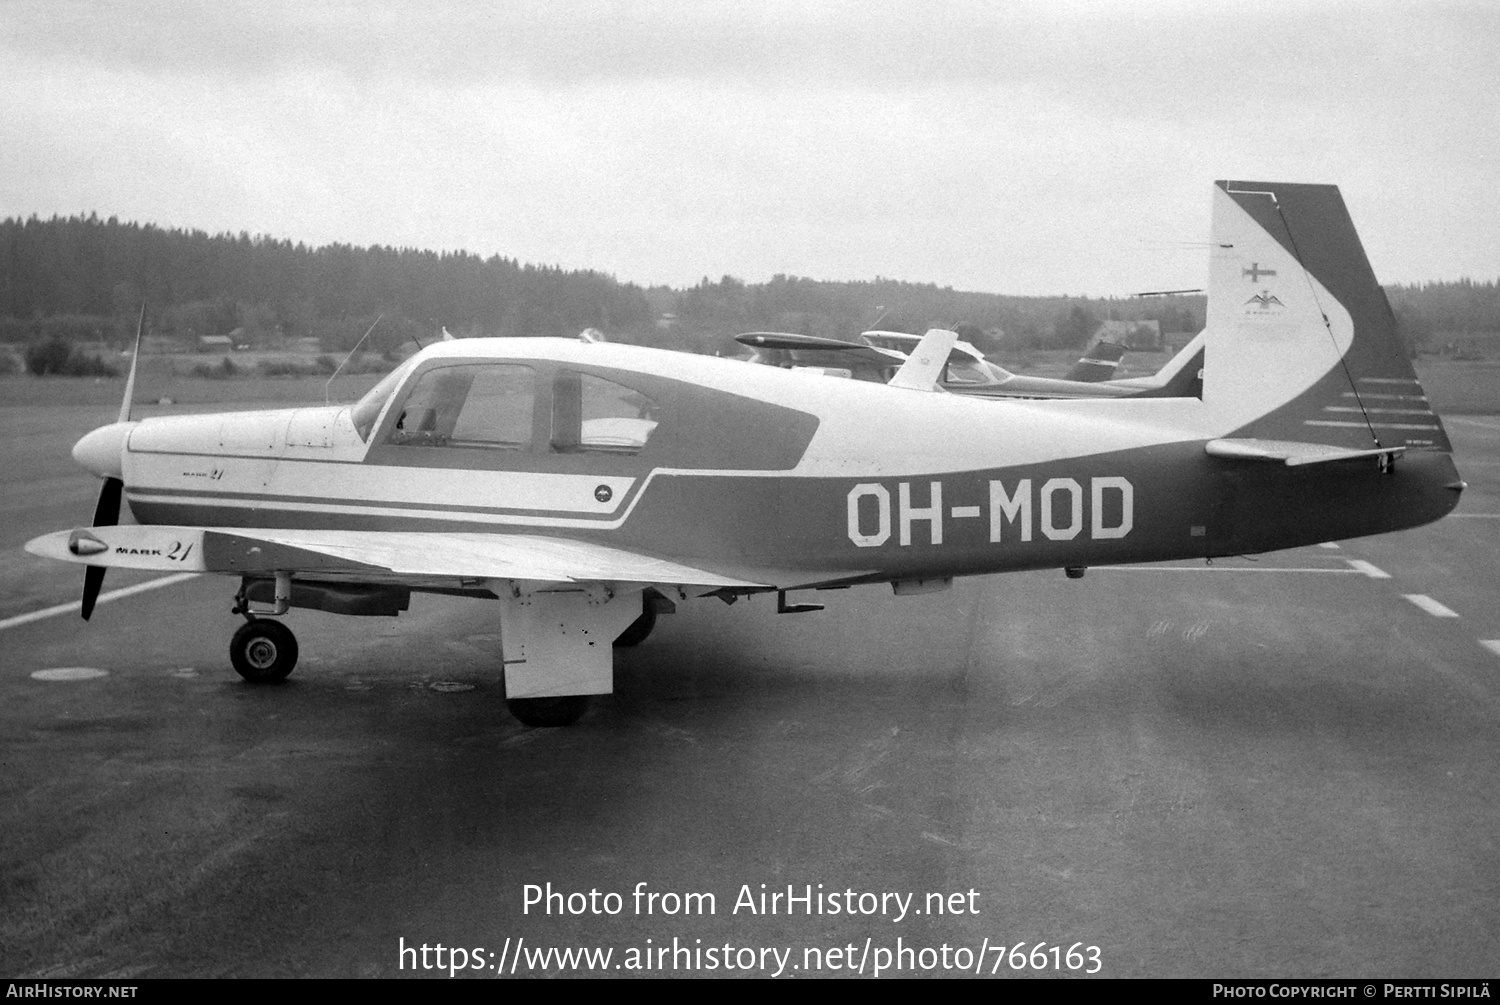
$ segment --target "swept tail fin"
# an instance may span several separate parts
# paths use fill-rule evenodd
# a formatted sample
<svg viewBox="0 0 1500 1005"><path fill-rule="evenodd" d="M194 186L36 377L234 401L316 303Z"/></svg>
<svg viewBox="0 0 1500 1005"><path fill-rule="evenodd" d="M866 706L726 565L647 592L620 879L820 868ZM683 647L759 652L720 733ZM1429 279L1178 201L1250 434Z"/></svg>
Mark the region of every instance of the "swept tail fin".
<svg viewBox="0 0 1500 1005"><path fill-rule="evenodd" d="M1126 349L1125 345L1101 339L1089 348L1066 375L1064 379L1083 382L1099 382L1113 379Z"/></svg>
<svg viewBox="0 0 1500 1005"><path fill-rule="evenodd" d="M1107 382L1114 386L1138 389L1138 397L1203 397L1204 347L1206 336L1204 332L1200 332L1152 376L1119 379Z"/></svg>
<svg viewBox="0 0 1500 1005"><path fill-rule="evenodd" d="M1219 181L1214 190L1204 401L1232 423L1234 437L1317 443L1354 450L1400 447L1452 450L1441 420L1434 414L1397 336L1394 319L1336 185Z"/></svg>
<svg viewBox="0 0 1500 1005"><path fill-rule="evenodd" d="M940 329L930 329L913 350L910 356L889 382L889 386L924 391L941 391L939 382L957 338L956 332Z"/></svg>

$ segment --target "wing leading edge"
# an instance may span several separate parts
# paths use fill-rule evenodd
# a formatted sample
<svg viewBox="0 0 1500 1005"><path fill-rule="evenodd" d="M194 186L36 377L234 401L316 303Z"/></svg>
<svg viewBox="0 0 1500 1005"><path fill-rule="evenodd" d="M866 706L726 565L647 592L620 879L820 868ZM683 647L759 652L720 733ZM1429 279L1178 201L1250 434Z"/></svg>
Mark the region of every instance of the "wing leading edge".
<svg viewBox="0 0 1500 1005"><path fill-rule="evenodd" d="M588 542L530 535L279 529L212 529L150 525L83 528L44 535L26 543L26 551L39 556L99 566L244 575L285 572L358 577L363 580L398 582L410 579L502 579L544 582L654 583L716 587L762 587L768 586L647 555Z"/></svg>

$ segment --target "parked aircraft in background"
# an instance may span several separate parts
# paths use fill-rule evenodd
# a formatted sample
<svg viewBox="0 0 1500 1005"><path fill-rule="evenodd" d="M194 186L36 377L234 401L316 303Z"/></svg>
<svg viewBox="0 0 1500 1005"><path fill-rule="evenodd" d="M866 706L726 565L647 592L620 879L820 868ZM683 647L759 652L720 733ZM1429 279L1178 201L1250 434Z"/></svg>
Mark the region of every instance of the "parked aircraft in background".
<svg viewBox="0 0 1500 1005"><path fill-rule="evenodd" d="M956 340L939 383L944 390L977 397L1008 398L1193 397L1201 394L1202 340L1201 333L1151 377L1096 381L1015 374L989 360L971 343ZM875 382L887 382L919 342L921 337L899 332L871 331L863 333L859 343L823 337L788 333L754 332L737 335L735 340L756 350L752 362L818 371L825 374ZM1093 362L1088 354L1075 365L1074 371Z"/></svg>
<svg viewBox="0 0 1500 1005"><path fill-rule="evenodd" d="M1203 397L985 401L937 390L955 334L931 331L888 383L857 381L635 346L545 338L441 340L416 353L354 405L129 420L129 389L120 421L85 435L73 457L105 480L93 524L29 541L32 553L88 565L83 612L90 612L106 566L214 573L238 580L233 608L247 619L230 644L231 663L248 681L282 680L297 662L296 638L276 617L302 607L355 615L397 615L415 591L476 598L493 605L501 627L505 690L515 715L533 725L570 723L613 685L611 642L686 599L775 593L781 612L813 607L787 603L787 591L889 583L897 596L943 590L958 576L1055 567L1079 576L1087 566L1253 553L1418 526L1451 512L1463 488L1442 423L1428 406L1336 187L1321 185L1219 182L1214 189ZM116 526L122 494L140 525Z"/></svg>
<svg viewBox="0 0 1500 1005"><path fill-rule="evenodd" d="M1085 382L1096 382L1114 379L1127 348L1122 344L1101 339L1088 348L1085 353L1064 376L1064 379Z"/></svg>
<svg viewBox="0 0 1500 1005"><path fill-rule="evenodd" d="M988 359L977 347L966 341L958 341L950 360L950 373L944 380L955 383L984 384L1016 376ZM1106 381L1114 378L1126 349L1122 344L1101 340L1088 348L1062 380L1084 383ZM869 329L860 335L860 341L868 345L908 353L918 344L920 336L901 332Z"/></svg>

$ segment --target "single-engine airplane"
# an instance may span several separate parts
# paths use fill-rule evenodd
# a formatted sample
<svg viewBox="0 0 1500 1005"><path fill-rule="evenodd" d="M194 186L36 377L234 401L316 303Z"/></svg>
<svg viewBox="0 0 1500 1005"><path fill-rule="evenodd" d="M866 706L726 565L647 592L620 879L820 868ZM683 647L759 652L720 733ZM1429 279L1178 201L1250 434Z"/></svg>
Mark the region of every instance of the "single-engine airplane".
<svg viewBox="0 0 1500 1005"><path fill-rule="evenodd" d="M93 524L29 541L30 552L87 565L83 613L89 616L106 566L214 573L239 579L235 610L248 619L231 640L231 663L249 681L282 680L297 662L296 639L276 617L298 607L356 615L397 615L414 590L486 599L497 606L507 701L526 724L570 724L593 695L612 691L611 642L640 640L657 614L692 595L724 598L775 591L781 612L813 608L785 602L787 591L889 582L898 596L945 589L955 576L1060 567L1076 578L1087 566L1247 554L1415 527L1448 514L1463 490L1446 435L1397 340L1392 316L1335 186L1218 181L1214 189L1203 396L987 401L934 391L955 335L932 331L889 384L843 380L649 348L548 338L437 341L411 357L354 405L129 420L129 381L120 421L85 435L73 457L105 480ZM116 526L122 494L140 525Z"/></svg>

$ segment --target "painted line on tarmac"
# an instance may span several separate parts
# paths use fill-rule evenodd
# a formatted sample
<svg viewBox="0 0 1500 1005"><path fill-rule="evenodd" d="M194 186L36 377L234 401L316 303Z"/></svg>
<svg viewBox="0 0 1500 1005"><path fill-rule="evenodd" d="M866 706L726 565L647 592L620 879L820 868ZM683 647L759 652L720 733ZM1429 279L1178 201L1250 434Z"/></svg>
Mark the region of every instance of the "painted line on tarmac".
<svg viewBox="0 0 1500 1005"><path fill-rule="evenodd" d="M1500 514L1490 513L1456 513L1449 514L1449 518L1468 518L1491 519L1500 519Z"/></svg>
<svg viewBox="0 0 1500 1005"><path fill-rule="evenodd" d="M1492 640L1480 640L1480 644L1489 650L1497 656L1500 656L1500 639Z"/></svg>
<svg viewBox="0 0 1500 1005"><path fill-rule="evenodd" d="M97 599L96 604L108 603L115 600L197 578L200 573L179 573L123 588L103 593ZM81 610L81 600L68 603L17 616L0 621L0 631L48 618Z"/></svg>
<svg viewBox="0 0 1500 1005"><path fill-rule="evenodd" d="M1186 566L1149 565L1112 565L1090 567L1090 571L1122 570L1131 571L1188 572L1212 572L1223 573L1244 572L1267 573L1308 573L1350 575L1358 574L1369 575L1373 578L1390 578L1371 565L1377 575L1360 568L1341 569L1336 568L1208 566L1204 565Z"/></svg>
<svg viewBox="0 0 1500 1005"><path fill-rule="evenodd" d="M1445 416L1445 421L1457 422L1463 424L1475 426L1488 429L1500 431L1500 424L1491 423L1471 418L1454 416Z"/></svg>
<svg viewBox="0 0 1500 1005"><path fill-rule="evenodd" d="M1359 572L1374 579L1391 579L1391 575L1367 561L1356 559L1345 559L1353 571Z"/></svg>
<svg viewBox="0 0 1500 1005"><path fill-rule="evenodd" d="M1430 597L1422 594L1402 594L1403 598L1434 617L1451 618L1459 618L1458 613Z"/></svg>

